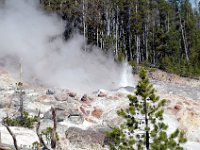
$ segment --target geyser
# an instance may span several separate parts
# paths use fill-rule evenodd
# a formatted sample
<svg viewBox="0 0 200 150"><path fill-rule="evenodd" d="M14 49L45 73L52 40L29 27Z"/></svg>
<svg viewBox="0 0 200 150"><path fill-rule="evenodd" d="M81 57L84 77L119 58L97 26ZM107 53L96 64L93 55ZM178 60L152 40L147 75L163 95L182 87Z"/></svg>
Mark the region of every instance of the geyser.
<svg viewBox="0 0 200 150"><path fill-rule="evenodd" d="M19 60L23 60L21 61L23 68L23 79L29 82L34 82L34 79L38 79L47 86L65 88L79 92L90 92L101 88L108 89L119 87L121 81L125 82L121 85L123 86L130 83L130 71L126 72L126 69L130 70L127 64L123 65L119 65L114 62L112 57L105 57L101 50L95 48L89 53L82 50L84 39L81 35L75 34L66 42L62 37L65 28L61 20L57 16L52 14L50 15L45 13L39 6L38 0L6 0L4 4L0 3L0 19L0 64L4 65L7 69L11 70L14 74L18 75Z"/></svg>

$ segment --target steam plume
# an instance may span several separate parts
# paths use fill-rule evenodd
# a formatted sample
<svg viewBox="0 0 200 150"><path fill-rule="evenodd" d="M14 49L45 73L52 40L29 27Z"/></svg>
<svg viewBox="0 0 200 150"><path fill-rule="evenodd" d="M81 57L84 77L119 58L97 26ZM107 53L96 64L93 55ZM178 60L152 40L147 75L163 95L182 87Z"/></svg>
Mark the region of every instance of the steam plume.
<svg viewBox="0 0 200 150"><path fill-rule="evenodd" d="M39 8L38 0L6 0L4 4L0 2L0 55L0 63L9 69L15 74L21 60L23 68L23 78L29 82L36 78L43 82L45 85L66 88L80 92L90 92L102 88L109 89L119 85L122 77L121 72L123 68L115 63L112 58L105 57L100 50L95 47L91 53L85 52L82 49L84 42L83 37L77 34L73 36L69 41L65 42L61 36L64 30L64 27L59 18L54 15L48 15Z"/></svg>

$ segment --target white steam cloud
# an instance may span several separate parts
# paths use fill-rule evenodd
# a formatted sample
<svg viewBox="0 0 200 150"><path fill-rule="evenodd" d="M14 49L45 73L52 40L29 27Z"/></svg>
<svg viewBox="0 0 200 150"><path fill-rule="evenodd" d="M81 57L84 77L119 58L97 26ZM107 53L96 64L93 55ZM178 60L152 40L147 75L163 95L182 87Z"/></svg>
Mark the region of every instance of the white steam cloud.
<svg viewBox="0 0 200 150"><path fill-rule="evenodd" d="M79 35L74 35L71 39L66 42L61 36L64 30L64 25L62 25L61 20L57 17L52 15L48 15L39 8L38 0L5 0L4 4L0 2L0 64L10 69L15 73L18 73L17 68L19 68L19 62L21 62L23 67L23 79L27 81L34 81L34 79L38 79L48 86L53 86L65 88L80 92L90 92L101 88L108 89L122 85L123 85L121 77L125 78L127 75L127 70L123 71L123 67L115 63L112 58L105 57L101 51L95 48L89 53L82 50L84 42L83 37ZM122 72L126 73L125 77Z"/></svg>

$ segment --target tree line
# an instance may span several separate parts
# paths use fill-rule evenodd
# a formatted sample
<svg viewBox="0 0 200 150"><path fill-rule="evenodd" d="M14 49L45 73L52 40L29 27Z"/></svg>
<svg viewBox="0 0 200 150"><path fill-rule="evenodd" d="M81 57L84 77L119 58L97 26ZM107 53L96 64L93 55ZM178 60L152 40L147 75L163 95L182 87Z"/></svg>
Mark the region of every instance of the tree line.
<svg viewBox="0 0 200 150"><path fill-rule="evenodd" d="M200 68L198 67L200 63L200 8L198 2L193 8L189 0L40 0L41 5L49 12L55 12L62 17L66 27L64 34L65 39L67 40L73 32L77 31L82 34L89 44L96 45L106 52L112 52L115 57L119 60L127 59L131 64L136 65L138 64L147 66L156 67L168 71L177 73L184 76L198 76L200 73Z"/></svg>

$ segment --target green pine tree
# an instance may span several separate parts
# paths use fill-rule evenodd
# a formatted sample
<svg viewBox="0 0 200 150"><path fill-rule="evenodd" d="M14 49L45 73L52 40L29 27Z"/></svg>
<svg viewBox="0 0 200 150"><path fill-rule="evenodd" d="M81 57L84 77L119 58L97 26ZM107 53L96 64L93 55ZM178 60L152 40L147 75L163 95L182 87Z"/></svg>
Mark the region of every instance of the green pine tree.
<svg viewBox="0 0 200 150"><path fill-rule="evenodd" d="M130 100L128 108L117 111L118 115L124 118L125 122L119 127L115 127L108 135L112 142L111 141L110 150L135 150L133 149L141 150L145 149L147 150L151 149L152 150L181 150L184 148L180 145L186 142L186 138L184 132L177 129L176 131L169 135L166 132L168 127L163 121L163 115L164 111L163 107L167 100L162 100L157 96L155 94L155 90L149 80L147 76L147 70L142 69L139 75L141 79L138 83L135 93L136 96L128 95L129 100Z"/></svg>

